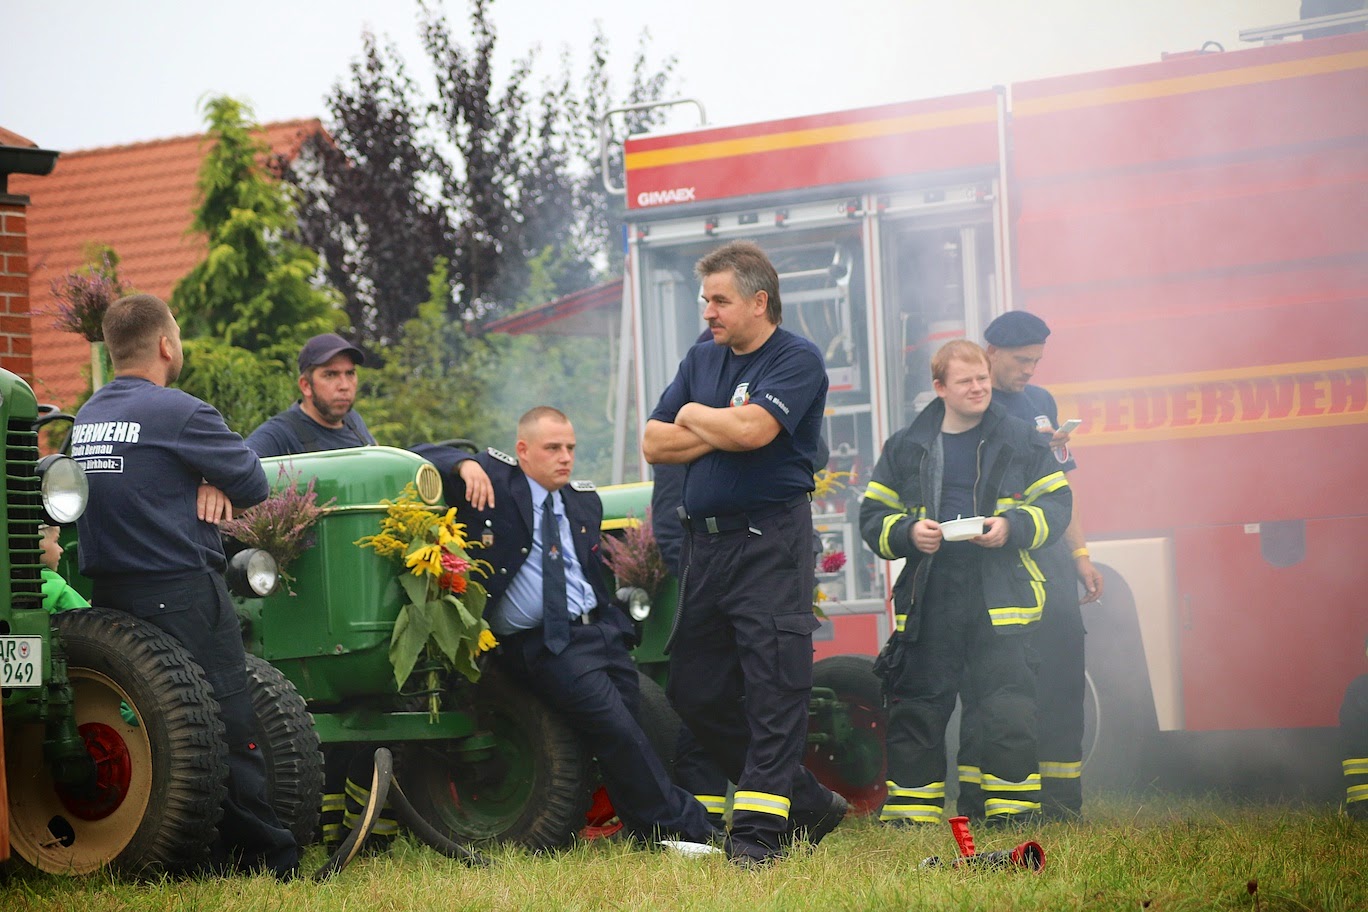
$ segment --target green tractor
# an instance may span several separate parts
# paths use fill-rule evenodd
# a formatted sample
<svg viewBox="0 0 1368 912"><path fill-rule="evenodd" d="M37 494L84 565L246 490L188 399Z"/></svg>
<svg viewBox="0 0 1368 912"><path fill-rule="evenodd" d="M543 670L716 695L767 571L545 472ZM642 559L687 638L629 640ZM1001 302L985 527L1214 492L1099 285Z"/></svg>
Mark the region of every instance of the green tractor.
<svg viewBox="0 0 1368 912"><path fill-rule="evenodd" d="M276 485L314 478L317 503L328 505L312 530L315 542L288 568L296 582L265 597L240 602L249 651L283 674L306 700L325 752L371 752L382 745L393 752L395 777L418 816L442 835L459 843L501 840L538 848L564 844L582 827L589 796L589 761L568 725L491 662L484 662L481 678L474 685L458 674L441 674L437 715L428 713L431 694L416 682L430 680L421 666L409 678L413 688L398 689L389 656L391 638L404 597L397 564L355 543L378 531L388 506L410 483L434 510L443 507L441 478L431 463L407 451L384 446L265 458L266 472Z"/></svg>
<svg viewBox="0 0 1368 912"><path fill-rule="evenodd" d="M84 471L69 457L56 454L40 458L39 435L45 424L71 419L38 405L30 387L18 376L0 369L0 412L6 430L4 514L8 537L4 560L5 594L0 609L0 682L3 686L4 825L0 827L0 858L14 855L25 864L53 873L84 874L106 867L137 874L188 869L205 862L219 816L228 766L216 702L187 652L159 629L117 612L93 608L50 614L43 606L40 524L70 526L84 511L88 491ZM282 687L270 693L273 703L303 713L303 703ZM302 770L318 752L307 728L299 732ZM316 801L290 822L301 830L313 828ZM282 684L270 667L258 669L261 681Z"/></svg>

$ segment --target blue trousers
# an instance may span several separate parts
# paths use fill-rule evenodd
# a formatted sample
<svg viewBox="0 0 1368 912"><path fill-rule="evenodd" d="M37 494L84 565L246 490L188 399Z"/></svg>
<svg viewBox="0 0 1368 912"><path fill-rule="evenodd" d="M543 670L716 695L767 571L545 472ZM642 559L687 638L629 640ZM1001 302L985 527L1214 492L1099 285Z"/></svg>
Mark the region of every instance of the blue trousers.
<svg viewBox="0 0 1368 912"><path fill-rule="evenodd" d="M598 761L605 786L626 831L645 839L668 837L704 842L715 834L702 805L688 792L673 784L638 721L639 687L636 669L628 654L626 620L605 616L616 609L603 607L595 624L570 623L570 644L558 655L545 649L540 628L502 637L500 659L515 677L566 719Z"/></svg>

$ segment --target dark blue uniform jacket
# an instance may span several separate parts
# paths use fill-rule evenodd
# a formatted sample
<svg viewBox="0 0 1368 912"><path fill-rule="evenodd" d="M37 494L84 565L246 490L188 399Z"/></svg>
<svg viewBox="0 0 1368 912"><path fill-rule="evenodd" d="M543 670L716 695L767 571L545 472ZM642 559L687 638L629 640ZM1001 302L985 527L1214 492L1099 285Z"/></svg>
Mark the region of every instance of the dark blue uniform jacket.
<svg viewBox="0 0 1368 912"><path fill-rule="evenodd" d="M412 451L428 459L438 468L443 480L445 498L449 506L457 506L457 521L466 524L466 535L472 543L471 557L489 562L494 568L491 577L480 580L488 592L491 610L496 610L500 599L528 556L533 542L533 508L531 489L521 468L506 461L506 457L487 452L476 455L434 444L421 444L411 447ZM577 559L596 596L596 607L600 609L611 604L601 546L602 503L596 491L575 491L573 482L560 489L575 545ZM459 463L472 458L484 468L493 485L496 509L477 511L466 501L465 486L457 471ZM487 533L493 541L486 547L477 547Z"/></svg>
<svg viewBox="0 0 1368 912"><path fill-rule="evenodd" d="M89 507L78 521L80 571L91 578L150 573L188 577L211 568L222 569L226 563L219 528L196 518L196 496L202 479L222 490L238 509L261 503L270 491L260 460L229 427L217 410L183 391L162 387L142 378L119 377L98 390L78 413L72 433L72 456L86 468L90 486Z"/></svg>

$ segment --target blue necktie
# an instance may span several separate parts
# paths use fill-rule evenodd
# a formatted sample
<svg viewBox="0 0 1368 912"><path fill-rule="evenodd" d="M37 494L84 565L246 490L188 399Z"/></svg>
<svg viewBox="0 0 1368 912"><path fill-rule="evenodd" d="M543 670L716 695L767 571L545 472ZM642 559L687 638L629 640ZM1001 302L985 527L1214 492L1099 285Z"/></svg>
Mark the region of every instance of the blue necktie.
<svg viewBox="0 0 1368 912"><path fill-rule="evenodd" d="M570 641L569 621L564 561L562 557L558 522L554 512L553 495L548 495L544 500L541 525L544 645L554 654L560 654Z"/></svg>

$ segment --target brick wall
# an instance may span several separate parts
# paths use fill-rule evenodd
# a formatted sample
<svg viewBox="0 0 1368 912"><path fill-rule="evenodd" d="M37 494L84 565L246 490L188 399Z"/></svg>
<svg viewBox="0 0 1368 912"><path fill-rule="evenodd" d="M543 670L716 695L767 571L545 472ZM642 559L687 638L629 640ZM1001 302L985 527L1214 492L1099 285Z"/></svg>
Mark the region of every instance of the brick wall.
<svg viewBox="0 0 1368 912"><path fill-rule="evenodd" d="M29 201L27 196L0 193L0 366L18 374L31 384L34 380L30 305L26 207Z"/></svg>

